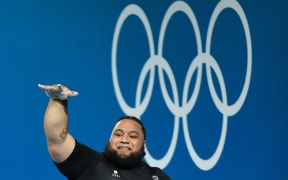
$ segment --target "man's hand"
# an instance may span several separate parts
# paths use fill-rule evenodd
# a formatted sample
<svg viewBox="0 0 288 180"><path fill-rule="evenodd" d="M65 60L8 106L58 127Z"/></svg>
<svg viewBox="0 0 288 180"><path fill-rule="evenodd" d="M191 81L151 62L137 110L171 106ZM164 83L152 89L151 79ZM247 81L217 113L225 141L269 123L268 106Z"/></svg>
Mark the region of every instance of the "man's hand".
<svg viewBox="0 0 288 180"><path fill-rule="evenodd" d="M78 95L78 92L76 91L72 91L67 87L63 85L59 84L50 85L46 85L38 84L38 87L44 90L45 90L46 93L50 98L55 99L66 100L70 97L73 97Z"/></svg>

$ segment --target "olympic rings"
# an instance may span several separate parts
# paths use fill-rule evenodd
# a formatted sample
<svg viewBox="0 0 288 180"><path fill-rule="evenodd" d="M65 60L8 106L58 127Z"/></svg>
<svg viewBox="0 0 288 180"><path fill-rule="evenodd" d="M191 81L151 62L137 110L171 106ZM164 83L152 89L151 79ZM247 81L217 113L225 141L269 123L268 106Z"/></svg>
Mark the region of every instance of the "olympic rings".
<svg viewBox="0 0 288 180"><path fill-rule="evenodd" d="M176 147L179 131L180 117L183 121L183 127L185 142L191 158L199 168L206 171L212 169L217 163L222 153L224 146L226 137L228 122L228 117L238 113L245 101L248 91L250 83L252 68L252 46L249 27L245 14L239 3L235 0L220 0L213 12L209 23L206 41L206 51L202 51L202 42L199 27L193 11L185 1L177 1L171 4L164 16L160 30L157 54L155 52L153 36L149 21L143 10L138 6L134 4L129 5L124 8L119 17L115 28L112 45L112 72L113 84L117 99L120 106L124 113L141 117L147 108L151 99L155 75L155 67L158 66L158 75L162 94L168 109L174 116L174 127L171 142L167 152L161 159L154 159L147 149L145 158L148 163L152 165L156 165L161 168L165 168L170 162ZM218 17L226 8L230 8L234 10L240 18L245 33L247 49L247 64L245 80L241 93L236 101L229 106L228 103L226 88L221 70L215 59L211 56L210 51L212 35L215 23ZM128 17L133 15L137 16L143 24L147 35L149 45L150 57L143 66L137 85L136 91L135 108L128 105L122 95L118 79L117 68L117 59L116 59L119 34L123 24ZM202 66L205 65L209 90L213 101L218 110L223 114L223 120L221 133L217 148L211 157L207 159L202 159L197 153L194 148L189 134L187 116L192 110L197 100L200 88L202 77ZM163 49L164 38L168 23L172 17L177 12L181 12L185 14L190 21L195 33L197 48L197 56L192 60L185 78L182 101L182 106L180 106L180 101L174 75L171 68L162 55ZM211 70L213 70L219 82L222 100L217 95L213 82ZM191 80L197 69L197 75L194 89L190 99L188 95ZM172 90L173 99L169 96L164 79L163 70L168 77ZM141 98L144 81L149 72L150 74L147 89L142 100Z"/></svg>

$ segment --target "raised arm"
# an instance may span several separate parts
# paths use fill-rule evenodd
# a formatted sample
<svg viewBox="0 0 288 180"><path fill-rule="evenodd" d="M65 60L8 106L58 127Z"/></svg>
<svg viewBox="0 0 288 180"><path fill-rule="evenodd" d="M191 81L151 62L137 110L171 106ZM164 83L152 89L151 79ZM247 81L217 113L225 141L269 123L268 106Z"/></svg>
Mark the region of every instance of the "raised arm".
<svg viewBox="0 0 288 180"><path fill-rule="evenodd" d="M69 134L68 129L68 98L73 96L77 96L79 94L75 91L72 91L68 88L60 84L56 84L51 86L39 84L38 87L43 89L50 98L44 117L44 129L46 137L47 142L48 150L52 159L56 162L62 162L67 159L72 152L75 146L75 141L73 137Z"/></svg>

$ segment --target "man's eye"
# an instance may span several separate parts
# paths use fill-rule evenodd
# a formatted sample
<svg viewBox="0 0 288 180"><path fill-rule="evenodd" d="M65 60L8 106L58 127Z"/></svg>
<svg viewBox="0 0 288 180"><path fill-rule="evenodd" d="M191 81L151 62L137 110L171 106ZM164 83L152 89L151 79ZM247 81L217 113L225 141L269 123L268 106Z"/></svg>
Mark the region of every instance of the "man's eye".
<svg viewBox="0 0 288 180"><path fill-rule="evenodd" d="M139 137L138 136L132 135L129 137L134 139Z"/></svg>
<svg viewBox="0 0 288 180"><path fill-rule="evenodd" d="M119 133L115 133L115 136L119 136L118 137L123 135Z"/></svg>

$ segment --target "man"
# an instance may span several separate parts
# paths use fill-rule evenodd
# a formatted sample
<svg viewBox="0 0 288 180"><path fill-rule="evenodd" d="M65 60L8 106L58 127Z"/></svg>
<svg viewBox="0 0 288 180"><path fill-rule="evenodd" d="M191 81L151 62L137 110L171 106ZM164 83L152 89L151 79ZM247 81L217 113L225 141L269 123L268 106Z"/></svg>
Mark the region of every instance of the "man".
<svg viewBox="0 0 288 180"><path fill-rule="evenodd" d="M141 160L145 156L146 136L146 131L141 121L135 117L125 116L119 119L115 124L110 138L103 153L94 150L78 142L68 131L68 97L78 96L78 92L72 91L67 87L60 84L50 85L52 86L39 84L39 88L43 89L50 98L44 117L44 129L47 141L48 150L59 171L70 180L120 180L171 180L161 169L155 167L151 167Z"/></svg>

